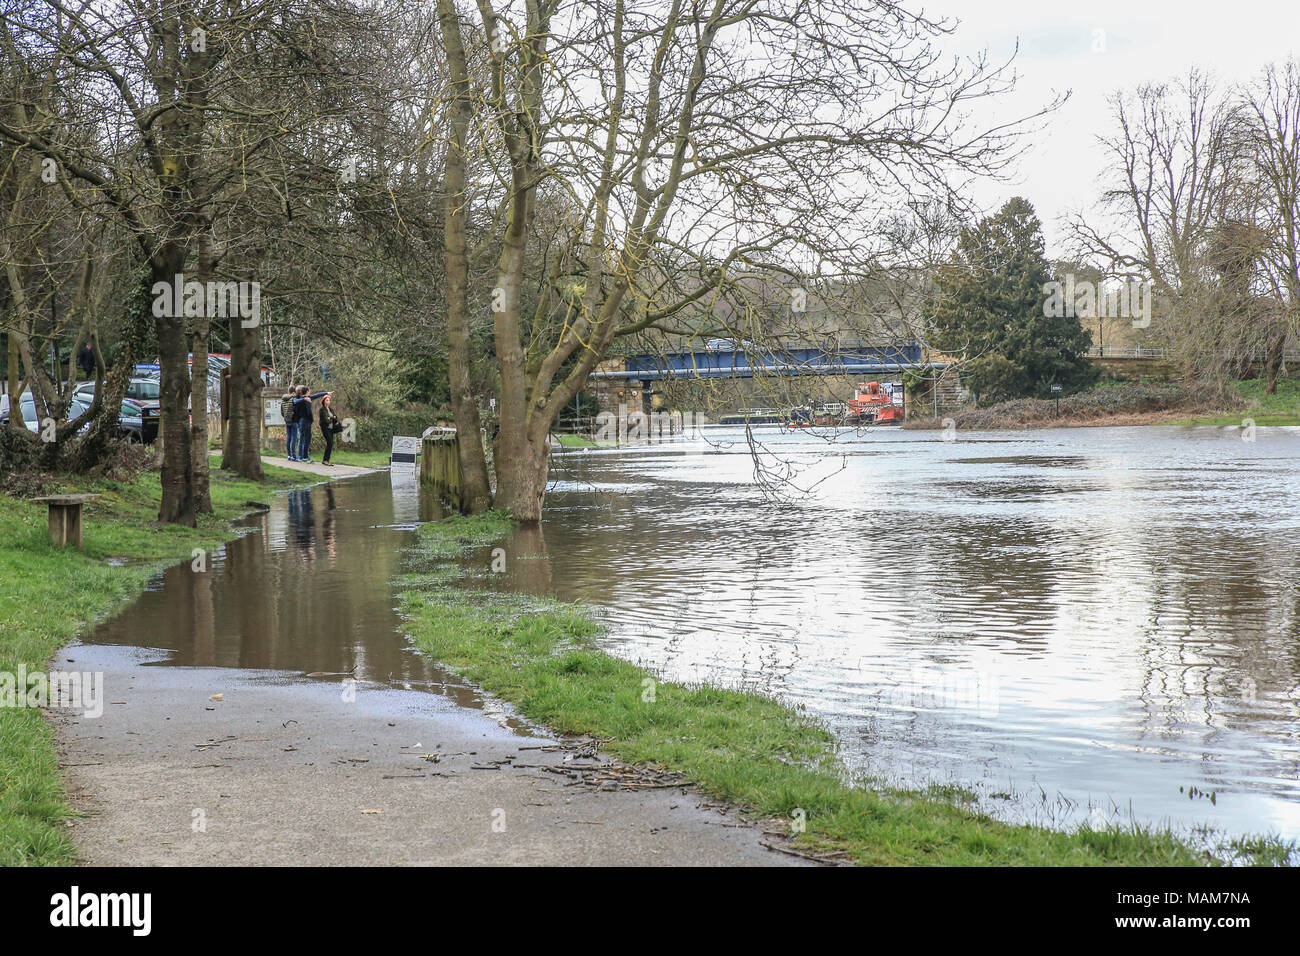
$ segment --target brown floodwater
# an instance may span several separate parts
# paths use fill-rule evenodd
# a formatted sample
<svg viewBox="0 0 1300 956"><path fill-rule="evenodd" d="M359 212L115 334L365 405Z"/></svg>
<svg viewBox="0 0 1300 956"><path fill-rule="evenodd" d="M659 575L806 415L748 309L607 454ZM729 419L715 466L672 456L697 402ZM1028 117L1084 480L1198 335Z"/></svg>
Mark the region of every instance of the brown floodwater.
<svg viewBox="0 0 1300 956"><path fill-rule="evenodd" d="M169 652L153 664L177 666L224 667L281 672L335 682L346 681L439 693L466 707L485 708L503 724L518 727L520 723L466 682L444 671L415 649L403 632L392 581L401 574L419 523L442 515L441 507L407 482L393 486L385 472L288 492L275 498L269 511L240 521L245 534L194 561L166 569L128 609L82 636L83 643L149 647Z"/></svg>
<svg viewBox="0 0 1300 956"><path fill-rule="evenodd" d="M742 429L714 428L659 444L556 454L545 522L505 543L505 573L493 574L489 547L467 558L479 584L591 603L608 624L607 649L676 680L717 682L761 691L805 707L835 731L846 766L900 786L958 785L999 818L1059 825L1128 821L1300 837L1300 431L1259 428L1252 443L1233 430L1167 427L1078 429L957 435L889 429L818 434L759 429L761 475ZM133 606L86 637L87 642L163 648L171 665L239 667L427 690L482 707L482 696L417 653L402 633L392 582L405 569L417 524L438 512L409 485L380 474L289 493L248 522L248 534L209 555L202 573L187 563L164 573Z"/></svg>

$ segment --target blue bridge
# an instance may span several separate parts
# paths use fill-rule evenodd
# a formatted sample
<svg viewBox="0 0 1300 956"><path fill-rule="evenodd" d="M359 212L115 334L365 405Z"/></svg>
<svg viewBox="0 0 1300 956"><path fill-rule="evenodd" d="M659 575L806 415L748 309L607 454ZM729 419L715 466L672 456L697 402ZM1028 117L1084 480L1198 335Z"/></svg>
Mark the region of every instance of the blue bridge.
<svg viewBox="0 0 1300 956"><path fill-rule="evenodd" d="M645 382L668 379L748 378L765 375L799 376L804 375L842 375L851 376L896 373L904 369L943 368L943 363L924 363L920 344L844 347L831 350L817 347L762 349L746 349L729 343L725 347L626 356L622 370L602 370L593 371L591 380L631 380Z"/></svg>

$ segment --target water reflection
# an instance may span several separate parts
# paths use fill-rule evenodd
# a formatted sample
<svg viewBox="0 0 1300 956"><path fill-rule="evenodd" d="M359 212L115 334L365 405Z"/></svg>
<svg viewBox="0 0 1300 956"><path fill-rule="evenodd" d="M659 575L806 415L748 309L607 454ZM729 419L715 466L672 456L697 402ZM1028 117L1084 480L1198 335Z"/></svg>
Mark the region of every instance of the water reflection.
<svg viewBox="0 0 1300 956"><path fill-rule="evenodd" d="M869 432L829 439L768 431L773 456L794 464L811 496L775 505L758 492L742 436L719 429L707 441L559 456L545 529L556 594L609 608L610 648L679 679L720 681L776 693L826 718L843 741L844 757L856 767L900 783L960 782L982 794L987 808L1009 818L1068 824L1084 819L1138 819L1300 835L1300 641L1297 632L1297 458L1300 434L1264 429L1253 446L1217 429L1081 429L1050 432L969 435L947 443L933 433ZM1215 797L1189 799L1193 787Z"/></svg>
<svg viewBox="0 0 1300 956"><path fill-rule="evenodd" d="M972 435L947 443L933 433L867 432L828 439L769 431L764 440L812 493L793 502L773 503L759 489L743 434L710 429L707 439L556 456L546 521L508 542L504 574L491 574L491 548L472 558L481 585L589 602L605 611L610 650L683 681L712 680L778 695L827 720L849 765L906 785L957 782L980 794L984 808L1006 818L1056 823L1128 819L1300 836L1300 592L1299 433L1260 428L1253 446L1215 429L1119 429ZM401 633L392 587L418 523L442 517L441 506L403 475L379 475L294 492L249 522L251 533L210 555L206 572L178 565L121 616L96 628L87 641L169 648L175 664L256 668L429 689L474 707L478 695L413 651Z"/></svg>
<svg viewBox="0 0 1300 956"><path fill-rule="evenodd" d="M246 520L247 533L202 559L168 569L135 604L82 639L87 643L147 646L173 652L162 665L234 667L288 672L331 681L348 680L442 693L464 706L483 707L482 695L417 653L403 635L391 581L401 573L415 522L439 515L437 503L420 504L416 493L399 482L391 492L386 474L293 491L276 499L269 511Z"/></svg>

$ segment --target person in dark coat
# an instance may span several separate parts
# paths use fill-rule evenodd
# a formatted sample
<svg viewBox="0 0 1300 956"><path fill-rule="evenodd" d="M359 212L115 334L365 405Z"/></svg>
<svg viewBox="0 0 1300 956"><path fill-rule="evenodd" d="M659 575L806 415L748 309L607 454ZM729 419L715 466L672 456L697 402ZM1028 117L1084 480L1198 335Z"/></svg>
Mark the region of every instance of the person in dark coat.
<svg viewBox="0 0 1300 956"><path fill-rule="evenodd" d="M282 396L280 408L285 427L286 451L286 456L289 461L297 461L298 432L294 419L295 401L298 391L298 386L290 386L289 390Z"/></svg>
<svg viewBox="0 0 1300 956"><path fill-rule="evenodd" d="M95 369L94 351L88 342L82 345L77 357L77 362L78 366L84 373L87 379L93 376Z"/></svg>
<svg viewBox="0 0 1300 956"><path fill-rule="evenodd" d="M328 393L324 391L308 394L307 386L303 385L298 387L298 394L294 401L294 423L298 431L299 441L296 460L302 462L311 462L309 455L312 426L314 417L313 410L313 402Z"/></svg>
<svg viewBox="0 0 1300 956"><path fill-rule="evenodd" d="M332 407L332 393L326 393L322 399L319 414L319 422L325 443L325 448L321 464L326 465L333 465L330 460L335 436L343 427Z"/></svg>

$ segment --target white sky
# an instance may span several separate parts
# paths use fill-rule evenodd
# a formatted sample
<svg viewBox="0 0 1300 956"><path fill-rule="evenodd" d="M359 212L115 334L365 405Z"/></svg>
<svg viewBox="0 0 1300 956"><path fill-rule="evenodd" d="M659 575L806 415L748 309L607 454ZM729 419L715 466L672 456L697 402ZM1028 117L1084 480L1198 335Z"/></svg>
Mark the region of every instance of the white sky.
<svg viewBox="0 0 1300 956"><path fill-rule="evenodd" d="M1232 0L1212 3L1205 0L1104 0L1058 8L1030 0L927 0L924 12L962 21L947 47L967 56L987 47L991 62L1004 62L1019 41L1016 91L996 107L973 114L979 121L1027 114L1051 98L1052 91L1072 90L1070 101L1052 117L1021 158L1013 182L988 184L975 193L983 206L994 208L1017 193L1031 200L1043 222L1050 256L1064 255L1059 219L1070 210L1090 208L1097 194L1103 156L1094 136L1111 130L1106 99L1116 88L1131 89L1141 83L1174 80L1194 65L1209 70L1223 84L1251 79L1265 64L1300 54L1300 0ZM1104 30L1104 52L1093 53L1094 30Z"/></svg>

